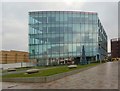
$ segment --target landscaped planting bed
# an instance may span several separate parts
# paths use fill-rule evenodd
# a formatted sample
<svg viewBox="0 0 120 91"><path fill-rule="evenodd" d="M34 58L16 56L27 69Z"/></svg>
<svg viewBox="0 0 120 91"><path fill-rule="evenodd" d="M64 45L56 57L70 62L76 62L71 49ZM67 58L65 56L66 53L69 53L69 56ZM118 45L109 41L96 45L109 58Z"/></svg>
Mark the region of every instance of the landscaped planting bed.
<svg viewBox="0 0 120 91"><path fill-rule="evenodd" d="M69 69L67 65L66 66L62 66L50 69L42 70L41 70L37 73L30 74L26 74L25 72L17 74L10 74L2 76L4 78L15 78L28 77L36 77L49 76L57 74L71 71L84 68L89 67L95 66L99 64L100 63L91 63L93 64L82 65L78 65L77 68Z"/></svg>

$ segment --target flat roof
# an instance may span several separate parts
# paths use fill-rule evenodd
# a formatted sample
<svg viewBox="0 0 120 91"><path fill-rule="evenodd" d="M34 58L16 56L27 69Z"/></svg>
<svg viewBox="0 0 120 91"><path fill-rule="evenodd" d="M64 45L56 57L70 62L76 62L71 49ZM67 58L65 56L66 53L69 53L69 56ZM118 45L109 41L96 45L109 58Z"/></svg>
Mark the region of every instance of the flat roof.
<svg viewBox="0 0 120 91"><path fill-rule="evenodd" d="M55 12L53 11L58 12L77 12L86 13L97 14L97 12L90 11L86 11L74 10L32 10L28 13L41 12Z"/></svg>
<svg viewBox="0 0 120 91"><path fill-rule="evenodd" d="M29 53L27 51L23 51L15 50L0 50L0 52L22 52Z"/></svg>
<svg viewBox="0 0 120 91"><path fill-rule="evenodd" d="M112 41L120 41L120 38L114 38L112 39L110 40Z"/></svg>

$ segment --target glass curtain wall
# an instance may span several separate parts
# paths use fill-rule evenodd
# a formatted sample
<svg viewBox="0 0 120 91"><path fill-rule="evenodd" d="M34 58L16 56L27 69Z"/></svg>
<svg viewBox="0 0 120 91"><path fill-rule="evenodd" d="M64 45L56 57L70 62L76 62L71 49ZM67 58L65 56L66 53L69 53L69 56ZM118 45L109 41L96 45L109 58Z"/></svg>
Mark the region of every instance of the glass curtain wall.
<svg viewBox="0 0 120 91"><path fill-rule="evenodd" d="M100 58L100 55L103 59L106 54L107 42L107 36L101 24L98 18L97 13L87 12L67 11L40 11L36 12L30 12L29 15L29 48L30 58L33 59L37 59L40 63L40 64L44 65L46 64L46 60L53 60L71 58L80 57L82 53L82 47L84 44L85 48L85 53L87 57L87 60L96 60L96 56L99 55Z"/></svg>

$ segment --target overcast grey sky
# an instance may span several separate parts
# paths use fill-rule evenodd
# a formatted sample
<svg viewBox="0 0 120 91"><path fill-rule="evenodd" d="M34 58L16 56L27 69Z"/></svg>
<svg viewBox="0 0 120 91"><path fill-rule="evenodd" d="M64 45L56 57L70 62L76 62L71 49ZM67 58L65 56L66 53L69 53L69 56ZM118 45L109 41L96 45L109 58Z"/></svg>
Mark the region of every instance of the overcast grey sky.
<svg viewBox="0 0 120 91"><path fill-rule="evenodd" d="M108 36L108 51L110 51L110 39L118 37L118 3L116 2L88 2L90 3L84 2L39 2L35 3L31 2L27 3L23 2L24 3L16 2L10 2L12 3L5 2L7 3L2 3L2 27L3 33L0 32L0 37L2 34L2 41L3 39L2 45L3 43L2 49L7 50L19 50L28 51L28 13L29 11L38 10L71 10L88 11L92 11L97 12L106 32Z"/></svg>

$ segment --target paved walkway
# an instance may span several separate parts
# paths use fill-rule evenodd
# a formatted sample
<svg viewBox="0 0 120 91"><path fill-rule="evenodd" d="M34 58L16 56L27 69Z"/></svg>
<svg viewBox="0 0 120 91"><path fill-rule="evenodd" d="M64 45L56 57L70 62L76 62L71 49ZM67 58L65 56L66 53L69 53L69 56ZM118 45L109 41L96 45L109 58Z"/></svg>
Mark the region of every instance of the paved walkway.
<svg viewBox="0 0 120 91"><path fill-rule="evenodd" d="M7 82L3 82L3 88L6 89L117 89L118 87L118 62L107 62L109 63L105 63L101 65L99 65L97 66L82 72L69 76L63 78L52 82L46 83L17 83Z"/></svg>

